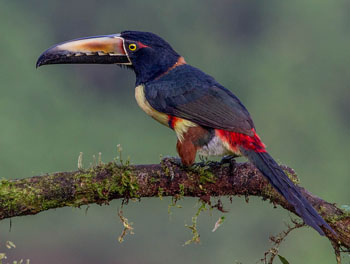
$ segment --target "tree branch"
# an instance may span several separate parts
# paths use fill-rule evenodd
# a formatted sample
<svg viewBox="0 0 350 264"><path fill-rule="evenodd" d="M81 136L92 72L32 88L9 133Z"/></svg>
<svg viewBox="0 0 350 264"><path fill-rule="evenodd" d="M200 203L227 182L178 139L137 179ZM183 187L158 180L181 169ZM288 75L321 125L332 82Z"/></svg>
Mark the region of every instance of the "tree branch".
<svg viewBox="0 0 350 264"><path fill-rule="evenodd" d="M294 208L270 186L257 169L249 163L237 163L233 161L226 163L211 162L197 164L195 169L187 169L166 158L161 164L143 165L118 165L114 163L103 164L90 169L70 172L60 172L16 180L1 180L0 185L0 220L17 216L36 214L49 209L67 206L73 206L77 207L92 203L105 204L114 199L122 199L163 196L171 196L179 198L181 196L198 197L205 201L210 203L210 197L217 196L259 196L294 213ZM350 249L350 213L342 211L334 204L325 201L313 195L303 188L299 188L303 194L335 231L340 236L336 237L327 230L324 230L328 238L333 244L348 250ZM295 173L291 168L282 167L293 181L297 181Z"/></svg>

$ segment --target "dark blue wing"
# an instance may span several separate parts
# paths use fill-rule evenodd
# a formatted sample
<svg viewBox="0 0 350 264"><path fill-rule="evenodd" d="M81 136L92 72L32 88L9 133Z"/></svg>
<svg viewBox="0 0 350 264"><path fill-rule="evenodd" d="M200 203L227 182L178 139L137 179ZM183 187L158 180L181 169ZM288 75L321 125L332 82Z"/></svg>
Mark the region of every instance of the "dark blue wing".
<svg viewBox="0 0 350 264"><path fill-rule="evenodd" d="M220 129L252 135L253 122L247 110L235 95L215 81L212 77L193 67L188 65L184 65L175 68L167 74L156 80L145 84L145 95L147 100L152 107L158 111L170 115L189 120L199 125L212 128Z"/></svg>

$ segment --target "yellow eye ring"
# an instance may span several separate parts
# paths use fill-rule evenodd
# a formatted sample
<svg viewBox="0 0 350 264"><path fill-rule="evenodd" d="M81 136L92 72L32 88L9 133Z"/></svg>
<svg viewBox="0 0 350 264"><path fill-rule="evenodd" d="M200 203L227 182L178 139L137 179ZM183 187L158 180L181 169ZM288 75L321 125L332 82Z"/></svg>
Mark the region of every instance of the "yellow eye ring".
<svg viewBox="0 0 350 264"><path fill-rule="evenodd" d="M132 43L133 44L129 44L129 50L134 51L138 48L137 47L136 44Z"/></svg>

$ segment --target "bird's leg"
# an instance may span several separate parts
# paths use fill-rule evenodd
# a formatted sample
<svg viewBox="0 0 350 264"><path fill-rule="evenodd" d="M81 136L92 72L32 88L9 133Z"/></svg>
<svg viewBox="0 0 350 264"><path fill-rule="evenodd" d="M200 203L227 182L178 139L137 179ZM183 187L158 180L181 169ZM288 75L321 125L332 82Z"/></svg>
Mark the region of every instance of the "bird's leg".
<svg viewBox="0 0 350 264"><path fill-rule="evenodd" d="M234 154L230 155L226 155L221 159L220 163L223 165L228 164L228 165L230 168L230 170L233 170L235 168L236 164L236 158L239 157L240 157L240 155Z"/></svg>

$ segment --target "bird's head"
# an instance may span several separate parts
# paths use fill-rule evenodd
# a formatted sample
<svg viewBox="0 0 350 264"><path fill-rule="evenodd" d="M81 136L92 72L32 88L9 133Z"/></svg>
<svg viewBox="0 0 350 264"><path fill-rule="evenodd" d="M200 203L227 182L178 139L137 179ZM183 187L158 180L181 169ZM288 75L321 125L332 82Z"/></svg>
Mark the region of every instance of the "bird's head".
<svg viewBox="0 0 350 264"><path fill-rule="evenodd" d="M184 63L183 58L164 40L155 34L147 32L131 31L124 31L123 33L101 36L97 36L77 39L61 43L54 46L42 53L37 62L36 66L39 67L43 65L54 64L115 64L132 68L135 71L137 84L144 83L155 79L168 71L172 67L178 63Z"/></svg>

